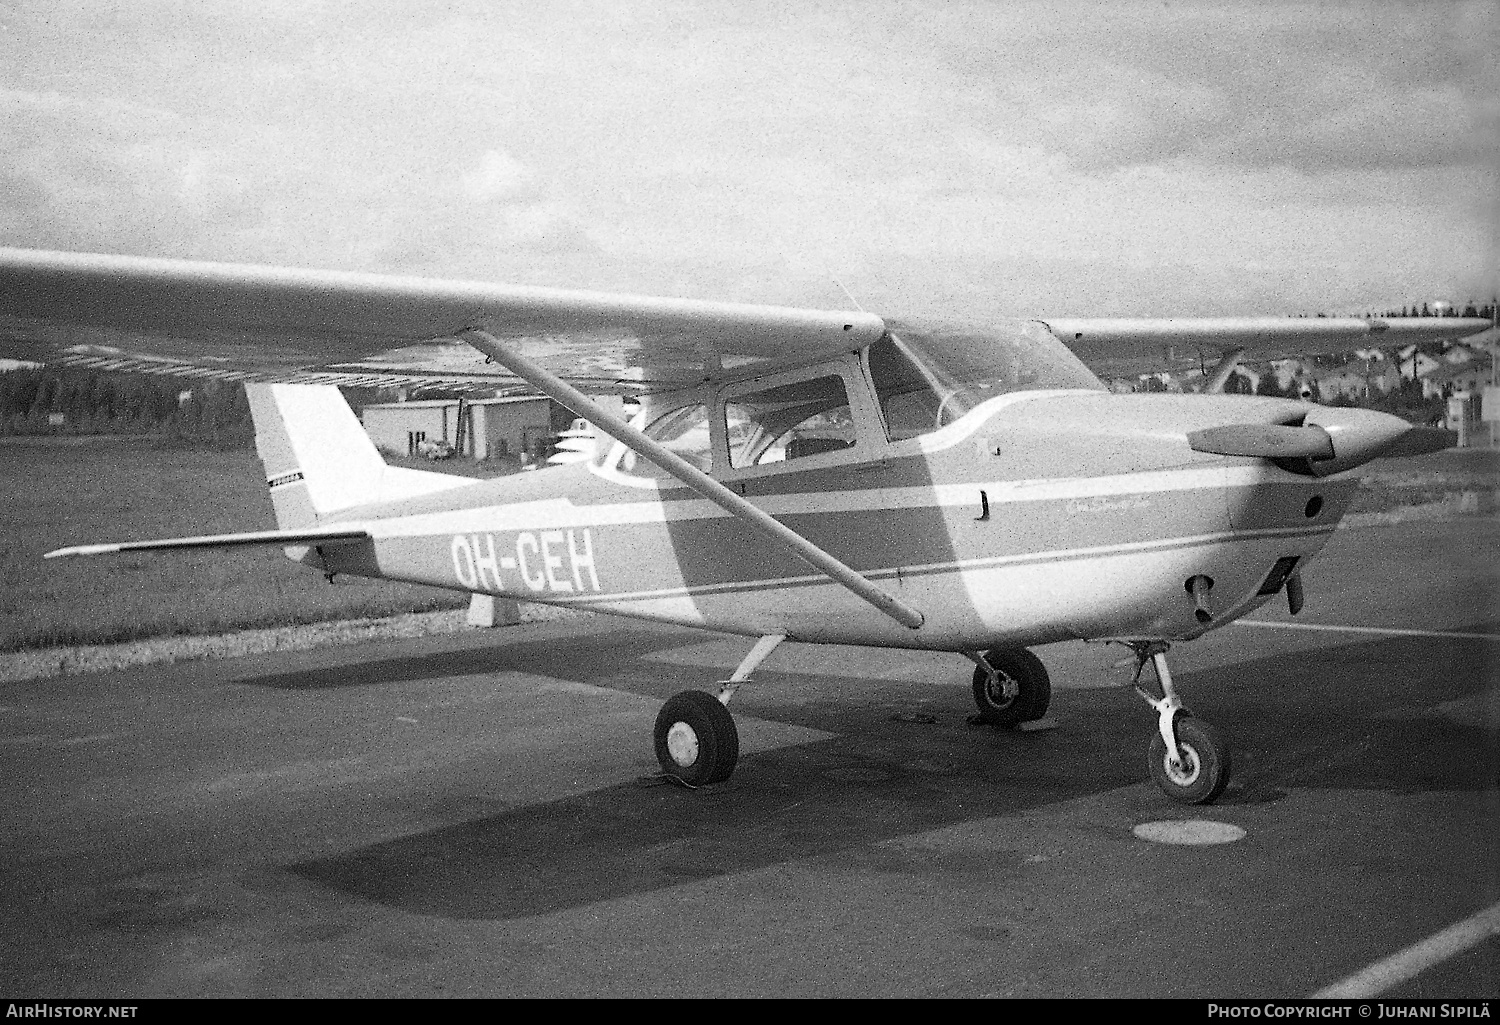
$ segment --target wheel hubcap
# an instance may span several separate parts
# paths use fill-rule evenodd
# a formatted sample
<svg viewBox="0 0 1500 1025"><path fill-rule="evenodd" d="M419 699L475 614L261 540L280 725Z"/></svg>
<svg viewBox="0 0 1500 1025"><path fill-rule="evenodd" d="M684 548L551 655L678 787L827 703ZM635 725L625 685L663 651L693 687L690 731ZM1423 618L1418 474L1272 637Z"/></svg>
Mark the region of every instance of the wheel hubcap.
<svg viewBox="0 0 1500 1025"><path fill-rule="evenodd" d="M1174 759L1169 752L1165 758L1165 769L1167 777L1176 785L1187 786L1195 782L1200 772L1200 763L1196 750L1179 740L1178 746L1182 759Z"/></svg>
<svg viewBox="0 0 1500 1025"><path fill-rule="evenodd" d="M1003 675L998 674L987 681L985 693L991 704L997 708L1006 708L1013 702L1019 691L1019 687L1015 680Z"/></svg>
<svg viewBox="0 0 1500 1025"><path fill-rule="evenodd" d="M696 732L686 722L675 722L667 732L666 745L669 753L676 764L683 767L689 767L695 763L699 754L699 742Z"/></svg>

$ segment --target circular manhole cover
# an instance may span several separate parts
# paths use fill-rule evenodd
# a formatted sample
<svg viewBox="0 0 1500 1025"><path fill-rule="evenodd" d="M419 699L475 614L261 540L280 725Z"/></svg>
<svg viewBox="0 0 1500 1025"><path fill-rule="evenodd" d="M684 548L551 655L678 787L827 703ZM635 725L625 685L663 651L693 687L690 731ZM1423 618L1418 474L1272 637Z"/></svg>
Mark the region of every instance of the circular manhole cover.
<svg viewBox="0 0 1500 1025"><path fill-rule="evenodd" d="M1183 845L1207 845L1231 843L1243 838L1247 834L1244 829L1230 823L1207 820L1170 820L1143 823L1135 826L1132 831L1137 838L1157 843Z"/></svg>

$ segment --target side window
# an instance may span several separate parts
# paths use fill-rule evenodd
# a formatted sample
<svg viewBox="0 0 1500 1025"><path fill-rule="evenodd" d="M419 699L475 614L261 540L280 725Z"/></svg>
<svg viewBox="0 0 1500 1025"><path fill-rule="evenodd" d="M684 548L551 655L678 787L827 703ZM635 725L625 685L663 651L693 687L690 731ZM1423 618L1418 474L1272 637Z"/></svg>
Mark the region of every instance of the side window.
<svg viewBox="0 0 1500 1025"><path fill-rule="evenodd" d="M839 375L830 375L736 396L725 402L727 436L731 466L736 469L798 459L821 453L852 448L858 441L845 384Z"/></svg>
<svg viewBox="0 0 1500 1025"><path fill-rule="evenodd" d="M701 402L672 410L655 419L645 430L646 434L699 469L707 472L712 469L712 451L707 408ZM625 469L638 475L651 477L670 476L665 471L643 458L635 458L633 453L628 453Z"/></svg>
<svg viewBox="0 0 1500 1025"><path fill-rule="evenodd" d="M913 361L886 338L882 338L869 349L869 368L886 423L889 440L894 442L909 439L932 431L938 426L943 414L941 399L933 387L934 382Z"/></svg>

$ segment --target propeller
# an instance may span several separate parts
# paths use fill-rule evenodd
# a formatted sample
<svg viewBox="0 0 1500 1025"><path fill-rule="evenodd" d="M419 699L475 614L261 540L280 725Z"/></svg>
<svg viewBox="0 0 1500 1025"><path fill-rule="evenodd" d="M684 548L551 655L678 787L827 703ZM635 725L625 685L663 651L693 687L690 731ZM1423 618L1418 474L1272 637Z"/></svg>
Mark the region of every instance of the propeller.
<svg viewBox="0 0 1500 1025"><path fill-rule="evenodd" d="M1269 424L1234 424L1188 433L1189 446L1196 451L1222 455L1270 458L1304 458L1326 460L1334 458L1335 453L1332 440L1327 432L1318 427L1292 426Z"/></svg>
<svg viewBox="0 0 1500 1025"><path fill-rule="evenodd" d="M1187 437L1191 449L1210 454L1267 458L1292 472L1321 477L1355 467L1381 456L1408 456L1441 450L1455 444L1457 435L1441 429L1415 427L1399 417L1367 409L1313 406L1304 414L1301 424L1232 424L1190 432Z"/></svg>

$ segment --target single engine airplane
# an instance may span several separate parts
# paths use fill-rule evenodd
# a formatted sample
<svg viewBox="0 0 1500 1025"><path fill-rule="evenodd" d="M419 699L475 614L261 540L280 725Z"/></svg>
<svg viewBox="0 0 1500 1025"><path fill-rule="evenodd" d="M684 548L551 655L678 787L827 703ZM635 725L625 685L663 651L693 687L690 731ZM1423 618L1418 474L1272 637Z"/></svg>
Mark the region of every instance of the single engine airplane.
<svg viewBox="0 0 1500 1025"><path fill-rule="evenodd" d="M1232 771L1227 743L1181 704L1165 656L1170 645L1207 634L1284 592L1294 614L1302 604L1301 572L1336 528L1358 482L1339 474L1383 454L1447 447L1448 437L1378 412L1222 392L1237 362L1467 336L1490 324L1462 318L1040 319L992 323L979 330L900 324L863 312L807 310L324 271L8 249L0 251L0 356L109 369L245 381L278 529L250 533L82 545L48 557L248 545L273 545L319 571L399 580L730 632L757 639L718 693L690 689L667 700L653 729L662 771L693 785L725 780L738 760L738 732L727 707L734 692L783 640L952 651L974 662L973 695L983 721L1007 727L1043 717L1051 696L1047 670L1030 648L1072 639L1118 642L1134 651L1134 686L1155 712L1149 774L1172 799L1206 804L1221 794ZM616 440L581 461L484 481L385 465L336 386L431 385L482 391L520 381L549 396ZM1213 350L1218 363L1197 394L1111 394L1090 369L1160 357L1168 349ZM610 396L631 396L640 410L627 422Z"/></svg>

